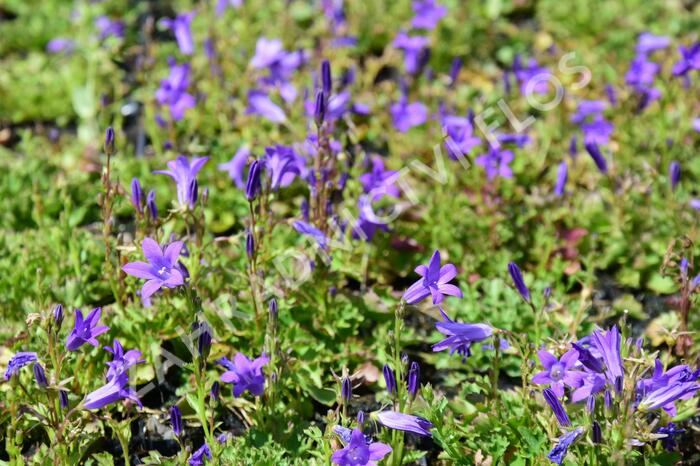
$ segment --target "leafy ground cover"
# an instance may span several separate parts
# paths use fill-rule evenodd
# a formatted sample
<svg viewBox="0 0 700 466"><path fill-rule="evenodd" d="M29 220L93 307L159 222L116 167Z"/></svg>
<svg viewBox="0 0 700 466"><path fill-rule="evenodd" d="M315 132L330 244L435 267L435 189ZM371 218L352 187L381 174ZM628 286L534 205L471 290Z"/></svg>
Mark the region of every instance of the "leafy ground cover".
<svg viewBox="0 0 700 466"><path fill-rule="evenodd" d="M694 1L419 0L381 1L305 0L115 1L7 1L0 6L0 361L0 463L13 465L250 464L694 465L700 463L699 364L697 293L700 280L697 259L700 163L694 157L700 146L700 4Z"/></svg>

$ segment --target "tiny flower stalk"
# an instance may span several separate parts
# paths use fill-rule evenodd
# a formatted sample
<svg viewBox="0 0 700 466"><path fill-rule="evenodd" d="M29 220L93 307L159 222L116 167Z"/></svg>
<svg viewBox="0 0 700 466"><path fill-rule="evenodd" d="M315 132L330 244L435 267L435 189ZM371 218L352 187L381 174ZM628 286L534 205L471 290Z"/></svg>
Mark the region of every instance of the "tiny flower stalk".
<svg viewBox="0 0 700 466"><path fill-rule="evenodd" d="M112 230L113 224L112 213L114 197L117 193L116 186L113 186L111 180L111 159L115 152L115 134L113 129L110 125L106 131L103 147L107 158L106 168L101 177L103 187L103 191L98 197L98 203L101 208L103 224L102 232L105 249L105 262L106 272L112 291L118 302L124 303L124 296L118 281L114 278L118 276L115 272L115 265L112 259Z"/></svg>

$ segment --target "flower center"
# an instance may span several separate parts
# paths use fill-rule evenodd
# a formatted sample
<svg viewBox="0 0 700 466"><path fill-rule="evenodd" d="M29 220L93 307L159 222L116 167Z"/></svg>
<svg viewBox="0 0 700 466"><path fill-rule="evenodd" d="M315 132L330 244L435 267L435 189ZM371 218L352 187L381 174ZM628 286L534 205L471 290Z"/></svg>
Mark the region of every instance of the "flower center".
<svg viewBox="0 0 700 466"><path fill-rule="evenodd" d="M163 275L166 273L166 267L164 266L162 267L160 267L162 268L158 270L158 274L162 276Z"/></svg>
<svg viewBox="0 0 700 466"><path fill-rule="evenodd" d="M560 364L558 363L553 365L550 371L550 376L553 380L558 381L559 381L563 378L565 371L564 367Z"/></svg>

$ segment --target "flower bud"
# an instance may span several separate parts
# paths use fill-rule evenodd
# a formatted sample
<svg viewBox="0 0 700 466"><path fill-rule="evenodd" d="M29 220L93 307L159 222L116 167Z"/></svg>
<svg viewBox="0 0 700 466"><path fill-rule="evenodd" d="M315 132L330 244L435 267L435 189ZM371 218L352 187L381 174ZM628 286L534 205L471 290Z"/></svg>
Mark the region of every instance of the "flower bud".
<svg viewBox="0 0 700 466"><path fill-rule="evenodd" d="M397 390L395 375L393 369L386 363L383 368L383 374L386 386L388 392L392 395L396 394Z"/></svg>
<svg viewBox="0 0 700 466"><path fill-rule="evenodd" d="M39 363L35 363L33 367L34 374L37 385L43 388L47 386L48 384L44 369Z"/></svg>
<svg viewBox="0 0 700 466"><path fill-rule="evenodd" d="M143 213L143 196L141 186L138 178L133 178L131 184L131 200L132 204L138 213L141 214Z"/></svg>
<svg viewBox="0 0 700 466"><path fill-rule="evenodd" d="M220 394L220 385L218 381L215 381L212 385L210 392L210 395L213 400L218 401Z"/></svg>
<svg viewBox="0 0 700 466"><path fill-rule="evenodd" d="M59 399L60 405L62 409L67 409L69 405L68 394L66 391L60 389L59 394Z"/></svg>
<svg viewBox="0 0 700 466"><path fill-rule="evenodd" d="M519 268L516 263L510 262L508 265L508 270L515 287L521 296L526 302L530 303L530 294L528 289L523 279L522 274Z"/></svg>
<svg viewBox="0 0 700 466"><path fill-rule="evenodd" d="M154 190L151 190L147 196L147 207L149 211L152 220L155 221L158 219L158 210L155 198L156 194Z"/></svg>
<svg viewBox="0 0 700 466"><path fill-rule="evenodd" d="M249 229L246 233L246 254L251 261L254 257L255 251L255 246L253 236Z"/></svg>
<svg viewBox="0 0 700 466"><path fill-rule="evenodd" d="M322 87L323 91L325 95L330 96L332 89L332 83L331 68L330 64L328 60L323 60L321 65Z"/></svg>
<svg viewBox="0 0 700 466"><path fill-rule="evenodd" d="M325 119L325 111L326 109L325 96L323 91L318 91L316 95L314 113L314 118L317 126L321 126Z"/></svg>
<svg viewBox="0 0 700 466"><path fill-rule="evenodd" d="M194 209L196 205L198 197L198 183L196 178L193 178L190 183L188 187L187 200L188 198L189 208Z"/></svg>
<svg viewBox="0 0 700 466"><path fill-rule="evenodd" d="M175 405L170 408L170 417L171 425L176 436L180 436L182 432L182 418L180 409Z"/></svg>
<svg viewBox="0 0 700 466"><path fill-rule="evenodd" d="M346 405L350 400L352 396L352 385L350 379L347 377L343 377L341 387L341 396L343 400L343 401Z"/></svg>
<svg viewBox="0 0 700 466"><path fill-rule="evenodd" d="M410 369L408 375L408 392L411 397L415 399L420 383L420 367L417 361L412 361Z"/></svg>
<svg viewBox="0 0 700 466"><path fill-rule="evenodd" d="M269 302L269 306L268 304L270 316L274 322L275 320L276 322L278 315L278 305L276 299L273 297Z"/></svg>
<svg viewBox="0 0 700 466"><path fill-rule="evenodd" d="M105 135L104 148L105 153L110 156L114 154L115 148L115 137L113 128L111 126L107 128Z"/></svg>
<svg viewBox="0 0 700 466"><path fill-rule="evenodd" d="M592 439L593 443L598 444L602 443L602 432L600 424L596 421L594 421L593 420L591 434L592 432Z"/></svg>
<svg viewBox="0 0 700 466"><path fill-rule="evenodd" d="M53 312L53 321L57 332L58 331L59 331L62 325L63 320L64 318L63 305L61 304L57 304L54 309Z"/></svg>
<svg viewBox="0 0 700 466"><path fill-rule="evenodd" d="M261 183L260 179L261 173L261 161L255 160L251 163L248 175L245 191L246 197L249 201L253 201L258 195L261 189Z"/></svg>

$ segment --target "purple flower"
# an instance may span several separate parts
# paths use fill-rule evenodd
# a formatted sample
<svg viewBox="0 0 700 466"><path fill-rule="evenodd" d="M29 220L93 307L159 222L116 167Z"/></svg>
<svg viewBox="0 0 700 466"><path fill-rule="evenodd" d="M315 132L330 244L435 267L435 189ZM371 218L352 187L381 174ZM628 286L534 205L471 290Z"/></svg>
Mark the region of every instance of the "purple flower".
<svg viewBox="0 0 700 466"><path fill-rule="evenodd" d="M169 410L170 416L170 420L173 431L176 436L180 436L182 432L182 417L181 412L177 405L173 405Z"/></svg>
<svg viewBox="0 0 700 466"><path fill-rule="evenodd" d="M284 53L284 48L280 39L269 39L265 37L261 37L257 40L255 52L250 64L253 68L262 69L270 67L283 57Z"/></svg>
<svg viewBox="0 0 700 466"><path fill-rule="evenodd" d="M592 335L592 343L601 356L605 365L605 374L610 384L615 386L618 382L618 378L622 379L624 373L620 351L621 349L621 336L618 327L615 325L608 331L604 333L598 329Z"/></svg>
<svg viewBox="0 0 700 466"><path fill-rule="evenodd" d="M407 289L402 298L409 304L416 304L431 294L433 304L438 304L442 302L445 295L457 296L462 299L463 295L458 287L449 283L457 275L457 268L452 264L447 264L441 267L440 262L440 254L437 249L431 258L428 266L420 265L416 267L415 272L422 277Z"/></svg>
<svg viewBox="0 0 700 466"><path fill-rule="evenodd" d="M432 437L430 430L434 424L421 417L402 413L394 411L381 411L373 415L379 423L388 428L413 433L422 436Z"/></svg>
<svg viewBox="0 0 700 466"><path fill-rule="evenodd" d="M123 38L124 36L125 25L124 22L117 20L112 20L108 17L103 15L98 17L95 21L95 25L99 32L100 41L112 36L119 38Z"/></svg>
<svg viewBox="0 0 700 466"><path fill-rule="evenodd" d="M379 218L375 213L373 209L372 202L368 195L361 195L358 199L358 207L359 215L357 221L353 227L352 232L353 239L362 239L368 242L372 240L377 231L389 231L388 225L386 224L385 219Z"/></svg>
<svg viewBox="0 0 700 466"><path fill-rule="evenodd" d="M475 342L484 340L493 334L493 329L489 326L485 324L470 324L454 322L449 319L443 322L437 322L436 327L439 332L446 336L446 338L432 346L432 351L437 352L450 348L450 354L459 353L464 360L471 355L471 345Z"/></svg>
<svg viewBox="0 0 700 466"><path fill-rule="evenodd" d="M563 427L567 427L571 425L571 423L565 410L563 406L557 397L551 389L547 388L543 390L543 395L546 401L552 410L559 424Z"/></svg>
<svg viewBox="0 0 700 466"><path fill-rule="evenodd" d="M212 455L209 447L205 442L201 447L192 454L187 463L191 466L199 466L204 465L207 459L212 459Z"/></svg>
<svg viewBox="0 0 700 466"><path fill-rule="evenodd" d="M412 20L412 27L419 29L426 29L431 30L435 28L437 24L447 13L447 9L445 6L435 3L435 0L417 0L413 2L413 10L415 14L414 18Z"/></svg>
<svg viewBox="0 0 700 466"><path fill-rule="evenodd" d="M129 399L142 406L134 390L128 386L128 376L126 372L122 372L111 379L103 386L87 395L83 406L87 409L98 409L123 399Z"/></svg>
<svg viewBox="0 0 700 466"><path fill-rule="evenodd" d="M233 7L231 8L237 9L241 7L243 3L243 0L218 0L215 10L217 16L222 15L228 7Z"/></svg>
<svg viewBox="0 0 700 466"><path fill-rule="evenodd" d="M282 123L286 122L286 116L283 109L276 104L275 104L265 92L257 90L253 90L248 93L248 106L246 110L246 114L253 114L262 116L275 123Z"/></svg>
<svg viewBox="0 0 700 466"><path fill-rule="evenodd" d="M428 109L423 103L419 102L408 103L407 98L403 96L399 101L392 104L390 110L394 126L399 132L406 132L413 127L421 125L427 121L428 113Z"/></svg>
<svg viewBox="0 0 700 466"><path fill-rule="evenodd" d="M53 322L58 332L60 330L64 317L63 305L62 304L58 304L54 307L53 314Z"/></svg>
<svg viewBox="0 0 700 466"><path fill-rule="evenodd" d="M671 42L670 38L666 36L657 36L649 32L645 32L639 35L637 44L636 49L637 54L644 54L665 48L669 46Z"/></svg>
<svg viewBox="0 0 700 466"><path fill-rule="evenodd" d="M385 166L382 158L375 155L372 159L372 166L371 171L363 174L358 178L363 187L364 192L370 194L372 201L377 201L386 195L398 198L400 195L399 189L394 184L398 176L398 172L394 170L385 170Z"/></svg>
<svg viewBox="0 0 700 466"><path fill-rule="evenodd" d="M449 155L453 160L457 160L471 152L473 148L481 144L481 139L474 135L474 129L472 123L469 118L454 116L445 116L442 120L443 128L448 137L446 140L446 147Z"/></svg>
<svg viewBox="0 0 700 466"><path fill-rule="evenodd" d="M345 466L374 466L380 460L393 450L386 444L378 442L372 442L368 443L365 436L360 429L354 428L351 434L350 440L344 448L337 450L332 454L331 459L334 464Z"/></svg>
<svg viewBox="0 0 700 466"><path fill-rule="evenodd" d="M565 189L568 178L568 166L566 161L562 161L559 165L557 170L557 174L556 181L554 189L554 194L559 197L563 196L565 192Z"/></svg>
<svg viewBox="0 0 700 466"><path fill-rule="evenodd" d="M577 112L572 116L571 120L573 123L580 124L586 120L588 116L592 116L596 117L601 116L608 106L607 102L600 100L583 100L578 103Z"/></svg>
<svg viewBox="0 0 700 466"><path fill-rule="evenodd" d="M178 201L181 206L188 206L192 207L191 199L192 183L195 180L198 173L210 158L208 157L195 157L190 161L187 157L180 155L174 160L167 162L168 170L157 170L153 173L167 175L171 177L176 183Z"/></svg>
<svg viewBox="0 0 700 466"><path fill-rule="evenodd" d="M230 177L237 187L241 190L245 188L245 183L243 179L245 167L246 167L248 158L250 154L250 149L246 146L241 146L230 161L219 165L218 168L223 171L227 171Z"/></svg>
<svg viewBox="0 0 700 466"><path fill-rule="evenodd" d="M537 374L532 378L532 382L538 384L550 384L551 391L558 397L564 397L564 384L574 388L580 380L572 370L578 359L578 350L572 349L565 353L560 360L550 353L544 350L538 351L538 356L545 370Z"/></svg>
<svg viewBox="0 0 700 466"><path fill-rule="evenodd" d="M191 55L194 50L194 44L190 27L192 21L196 14L194 10L193 12L184 13L177 16L174 20L168 19L163 19L162 24L169 29L173 30L180 51L185 55Z"/></svg>
<svg viewBox="0 0 700 466"><path fill-rule="evenodd" d="M21 368L33 362L38 361L37 352L18 352L9 360L8 366L4 375L5 380L9 380L14 375L18 373Z"/></svg>
<svg viewBox="0 0 700 466"><path fill-rule="evenodd" d="M700 118L694 118L692 122L692 127L696 132L700 133Z"/></svg>
<svg viewBox="0 0 700 466"><path fill-rule="evenodd" d="M608 169L606 160L597 144L593 143L585 143L584 146L586 150L589 154L595 163L601 173L607 173Z"/></svg>
<svg viewBox="0 0 700 466"><path fill-rule="evenodd" d="M475 161L477 165L484 167L487 177L489 181L498 176L509 179L512 178L513 174L509 164L514 160L514 155L512 151L503 149L502 146L496 146L489 144L489 148L488 152L477 157Z"/></svg>
<svg viewBox="0 0 700 466"><path fill-rule="evenodd" d="M587 399L591 396L601 391L605 388L605 377L597 373L586 371L587 372L572 373L580 379L576 384L577 387L571 395L571 402L575 403Z"/></svg>
<svg viewBox="0 0 700 466"><path fill-rule="evenodd" d="M533 93L542 94L546 94L549 90L549 77L551 74L547 68L539 66L535 58L531 58L528 62L527 66L522 66L522 61L520 56L516 55L513 65L513 71L520 86L521 93L526 96Z"/></svg>
<svg viewBox="0 0 700 466"><path fill-rule="evenodd" d="M233 363L224 357L217 361L228 370L222 374L220 378L222 382L234 384L233 393L234 397L240 397L246 389L254 396L261 396L264 390L265 378L262 368L269 362L269 358L264 353L259 357L252 361L242 353L238 352L234 357Z"/></svg>
<svg viewBox="0 0 700 466"><path fill-rule="evenodd" d="M674 64L672 72L676 76L687 76L688 73L693 70L700 70L700 41L689 47L680 46L678 50L681 55L681 59Z"/></svg>
<svg viewBox="0 0 700 466"><path fill-rule="evenodd" d="M190 67L189 63L178 65L173 59L169 59L170 73L166 79L161 80L160 86L155 95L157 101L159 105L168 105L171 117L174 121L178 121L183 118L186 110L194 107L196 102L194 97L188 93Z"/></svg>
<svg viewBox="0 0 700 466"><path fill-rule="evenodd" d="M178 264L178 260L181 251L184 245L182 241L176 241L170 244L163 250L155 240L147 237L143 240L142 245L143 253L148 262L134 262L126 264L121 268L124 272L135 277L147 280L141 290L141 297L145 300L149 298L157 291L162 288L174 288L184 284L184 276Z"/></svg>
<svg viewBox="0 0 700 466"><path fill-rule="evenodd" d="M264 160L267 173L270 179L270 189L275 192L281 187L285 187L289 186L300 172L297 163L299 157L291 147L280 145L270 147L266 147Z"/></svg>
<svg viewBox="0 0 700 466"><path fill-rule="evenodd" d="M572 343L572 347L579 353L578 357L578 361L585 367L591 371L597 373L602 373L604 369L602 362L587 348L583 345L585 340L587 342L592 337L587 337L576 343Z"/></svg>
<svg viewBox="0 0 700 466"><path fill-rule="evenodd" d="M66 347L69 351L75 351L84 344L88 343L95 347L99 347L96 337L108 331L110 327L104 326L97 326L101 313L101 308L97 307L92 310L84 320L81 309L76 309L75 314L75 320L74 327L67 338Z"/></svg>
<svg viewBox="0 0 700 466"><path fill-rule="evenodd" d="M677 186L680 181L681 173L681 167L679 161L673 161L669 166L669 178L671 186L672 191L676 191L675 190Z"/></svg>
<svg viewBox="0 0 700 466"><path fill-rule="evenodd" d="M554 463L561 465L567 453L570 446L584 433L584 427L579 427L572 430L561 436L558 442L548 455L548 459Z"/></svg>
<svg viewBox="0 0 700 466"><path fill-rule="evenodd" d="M54 38L47 43L46 49L47 53L53 54L57 54L62 53L68 54L72 53L75 49L76 44L73 40L65 38Z"/></svg>
<svg viewBox="0 0 700 466"><path fill-rule="evenodd" d="M328 237L322 232L318 229L312 225L306 222L300 221L295 221L291 224L297 232L303 235L309 236L315 240L320 248L327 250L329 241Z"/></svg>
<svg viewBox="0 0 700 466"><path fill-rule="evenodd" d="M104 347L105 350L113 354L113 361L106 363L109 367L106 377L109 380L121 373L128 371L134 365L143 363L146 361L141 358L142 353L138 350L134 349L124 352L123 346L121 344L117 339L114 339L112 347Z"/></svg>
<svg viewBox="0 0 700 466"><path fill-rule="evenodd" d="M675 437L681 434L685 433L685 429L681 429L677 427L675 423L669 422L666 426L660 427L654 433L666 435L662 440L663 445L666 450L671 451L675 450L677 444L675 440Z"/></svg>
<svg viewBox="0 0 700 466"><path fill-rule="evenodd" d="M655 363L655 369L651 378L644 379L638 382L637 387L638 396L641 400L637 408L643 411L649 411L657 409L661 407L672 416L676 415L675 401L680 399L683 400L691 398L700 387L697 381L700 375L700 371L691 371L686 364L673 367L664 373L661 361L657 359Z"/></svg>
<svg viewBox="0 0 700 466"><path fill-rule="evenodd" d="M393 47L403 50L404 54L404 63L406 71L410 74L415 74L419 71L421 63L421 57L428 44L428 40L426 37L418 36L409 36L402 30L396 37L393 42Z"/></svg>
<svg viewBox="0 0 700 466"><path fill-rule="evenodd" d="M584 144L601 144L599 145L607 144L614 129L614 125L606 120L601 116L599 116L592 121L581 124L581 129L584 135Z"/></svg>

